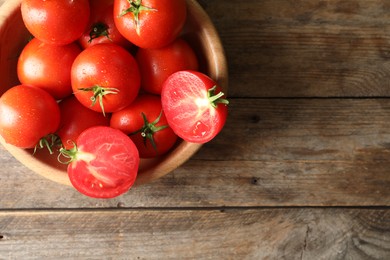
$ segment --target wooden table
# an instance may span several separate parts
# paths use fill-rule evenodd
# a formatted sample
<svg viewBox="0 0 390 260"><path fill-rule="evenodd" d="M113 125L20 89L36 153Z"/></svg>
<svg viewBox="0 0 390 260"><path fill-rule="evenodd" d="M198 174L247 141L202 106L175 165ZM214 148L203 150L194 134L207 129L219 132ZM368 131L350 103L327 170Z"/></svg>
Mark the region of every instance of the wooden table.
<svg viewBox="0 0 390 260"><path fill-rule="evenodd" d="M390 259L390 2L386 0L249 0L243 1L201 0L201 4L212 18L222 38L228 59L230 76L229 93L231 104L227 125L218 137L206 145L189 161L169 175L150 184L134 188L126 195L110 200L97 200L84 197L70 187L59 185L31 172L0 147L0 259L243 259Z"/></svg>

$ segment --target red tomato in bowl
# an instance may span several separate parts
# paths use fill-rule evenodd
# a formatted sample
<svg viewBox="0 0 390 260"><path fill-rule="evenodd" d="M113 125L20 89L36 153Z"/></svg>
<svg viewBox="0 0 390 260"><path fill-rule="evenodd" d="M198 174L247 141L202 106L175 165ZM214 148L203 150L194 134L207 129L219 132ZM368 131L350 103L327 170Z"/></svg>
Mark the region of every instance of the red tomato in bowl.
<svg viewBox="0 0 390 260"><path fill-rule="evenodd" d="M172 43L164 47L156 49L146 49L140 48L135 55L140 69L141 77L141 87L146 91L153 94L161 94L162 85L169 76L175 72L183 70L198 70L198 61L195 52L185 40L179 38Z"/></svg>
<svg viewBox="0 0 390 260"><path fill-rule="evenodd" d="M36 38L34 38L24 47L19 57L17 67L17 72L20 82L24 84L37 86L45 90L56 99L60 100L72 94L71 79L70 75L72 64L81 51L80 47L75 43L60 46L51 44L44 43Z"/></svg>
<svg viewBox="0 0 390 260"><path fill-rule="evenodd" d="M49 1L41 0L23 0L21 4L21 12L24 23L30 33L35 37L46 43L61 45L68 44L78 39L82 34L84 32L88 22L90 13L89 0L83 0L74 1L62 0Z"/></svg>
<svg viewBox="0 0 390 260"><path fill-rule="evenodd" d="M120 34L114 23L113 10L113 4L114 0L91 0L90 3L90 19L86 30L78 41L84 49L93 45L101 43L114 43L122 46L128 48L132 46L132 44Z"/></svg>
<svg viewBox="0 0 390 260"><path fill-rule="evenodd" d="M127 107L119 111L112 114L110 122L110 126L120 130L130 137L138 148L141 158L149 158L158 156L166 153L173 147L177 140L177 136L168 125L167 121L162 109L161 100L159 96L145 94L140 96L131 104Z"/></svg>
<svg viewBox="0 0 390 260"><path fill-rule="evenodd" d="M18 85L7 90L0 98L0 134L6 142L20 148L32 148L36 147L41 139L55 132L58 128L60 120L60 111L57 103L53 97L45 91L37 87L24 85Z"/></svg>
<svg viewBox="0 0 390 260"><path fill-rule="evenodd" d="M226 121L227 115L227 105L228 103L216 82L206 75L202 73L194 71L181 71L173 74L164 82L161 96L162 100L162 106L167 119L170 126L177 135L188 142L201 143L206 143L215 137L222 129Z"/></svg>
<svg viewBox="0 0 390 260"><path fill-rule="evenodd" d="M127 39L134 44L142 48L159 48L169 44L178 37L185 23L187 15L187 8L185 0L114 0L114 21L120 33Z"/></svg>
<svg viewBox="0 0 390 260"><path fill-rule="evenodd" d="M90 47L82 51L78 57L74 61L71 72L71 80L73 92L78 100L85 106L90 108L95 111L99 112L108 113L118 111L132 103L137 96L140 88L140 75L138 65L134 57L129 52L119 45L111 43L102 43Z"/></svg>
<svg viewBox="0 0 390 260"><path fill-rule="evenodd" d="M140 160L137 148L128 136L123 133L119 130L104 126L95 126L87 129L81 133L77 140L76 146L70 150L61 149L60 152L70 160L67 169L69 178L72 184L78 191L87 196L97 198L112 198L120 195L128 191L133 185L136 179Z"/></svg>
<svg viewBox="0 0 390 260"><path fill-rule="evenodd" d="M85 130L93 126L109 126L109 117L105 117L102 113L96 112L82 105L74 96L70 96L59 103L60 113L61 111L61 121L57 132L56 133L59 137L61 141L63 146L67 149L71 149L76 141L79 135Z"/></svg>

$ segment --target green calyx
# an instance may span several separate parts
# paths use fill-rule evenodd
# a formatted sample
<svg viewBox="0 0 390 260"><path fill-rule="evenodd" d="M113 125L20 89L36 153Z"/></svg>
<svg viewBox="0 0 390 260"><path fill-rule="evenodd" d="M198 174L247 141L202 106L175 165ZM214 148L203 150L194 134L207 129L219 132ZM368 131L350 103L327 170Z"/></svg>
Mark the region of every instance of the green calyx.
<svg viewBox="0 0 390 260"><path fill-rule="evenodd" d="M33 155L37 152L38 149L42 149L47 148L50 154L52 154L54 153L52 148L54 147L58 147L62 145L61 141L58 135L54 134L50 134L40 139L38 143L34 148Z"/></svg>
<svg viewBox="0 0 390 260"><path fill-rule="evenodd" d="M217 108L217 105L220 103L227 105L229 104L229 101L227 99L223 98L224 94L223 92L220 92L216 94L215 93L217 86L217 84L210 89L209 88L207 96L209 100L211 105L215 108Z"/></svg>
<svg viewBox="0 0 390 260"><path fill-rule="evenodd" d="M102 110L103 115L105 116L105 111L103 101L103 97L106 95L111 94L115 94L119 93L119 90L115 88L105 88L97 85L89 88L79 88L80 91L91 91L93 92L93 96L90 98L92 102L91 107L95 105L98 100L99 102L99 104Z"/></svg>
<svg viewBox="0 0 390 260"><path fill-rule="evenodd" d="M140 34L139 15L142 11L157 11L156 9L144 6L143 4L142 6L142 0L128 0L130 6L129 8L122 11L119 16L123 16L129 13L133 13L135 22L136 30L136 31L138 35Z"/></svg>
<svg viewBox="0 0 390 260"><path fill-rule="evenodd" d="M93 25L89 34L90 38L88 41L88 43L90 43L95 39L100 37L103 36L107 37L110 41L111 40L109 36L108 30L108 26L106 24L99 22Z"/></svg>
<svg viewBox="0 0 390 260"><path fill-rule="evenodd" d="M75 143L72 140L73 146L71 149L66 149L63 147L60 148L58 157L57 158L58 161L63 164L68 164L77 159L78 149ZM67 160L62 160L61 156L62 157L63 157Z"/></svg>
<svg viewBox="0 0 390 260"><path fill-rule="evenodd" d="M134 135L140 133L143 138L144 144L146 147L148 139L151 142L152 146L157 153L158 153L156 144L153 137L155 133L164 129L168 127L168 125L158 126L155 125L160 121L163 112L161 111L159 115L153 122L149 122L146 116L143 112L141 113L144 123L143 127L140 129L130 134L130 135Z"/></svg>

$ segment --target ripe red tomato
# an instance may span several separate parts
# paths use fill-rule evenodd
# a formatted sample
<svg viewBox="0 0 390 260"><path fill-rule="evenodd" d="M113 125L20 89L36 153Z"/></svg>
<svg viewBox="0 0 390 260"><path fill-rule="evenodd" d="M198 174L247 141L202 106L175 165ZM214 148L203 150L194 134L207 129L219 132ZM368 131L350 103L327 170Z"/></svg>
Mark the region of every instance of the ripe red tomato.
<svg viewBox="0 0 390 260"><path fill-rule="evenodd" d="M24 84L37 86L44 89L56 99L62 99L72 94L71 81L70 73L72 65L75 59L81 51L80 47L74 43L58 46L59 45L47 44L42 42L36 38L34 38L24 47L19 57L17 68L17 72L20 82Z"/></svg>
<svg viewBox="0 0 390 260"><path fill-rule="evenodd" d="M197 143L204 143L209 141L217 135L222 129L225 123L227 116L227 107L228 101L224 99L224 95L221 91L216 82L203 73L192 71L181 71L173 74L164 82L162 93L162 105L169 124L177 135L187 141Z"/></svg>
<svg viewBox="0 0 390 260"><path fill-rule="evenodd" d="M138 97L132 104L120 111L113 113L110 122L110 126L120 130L129 136L133 140L139 151L141 158L149 158L164 154L170 150L176 142L177 136L168 125L167 121L162 109L160 97L147 94L145 94Z"/></svg>
<svg viewBox="0 0 390 260"><path fill-rule="evenodd" d="M50 1L42 0L22 0L21 7L22 18L26 27L33 36L46 43L61 45L68 44L78 39L82 34L84 32L88 22L90 13L89 0L83 0L74 1L62 0Z"/></svg>
<svg viewBox="0 0 390 260"><path fill-rule="evenodd" d="M146 49L140 48L136 54L136 59L140 68L141 78L141 87L146 91L153 94L161 94L162 85L169 76L175 72L183 70L198 70L198 61L194 51L187 42L179 38L172 43L164 47L157 49Z"/></svg>
<svg viewBox="0 0 390 260"><path fill-rule="evenodd" d="M34 148L39 142L43 138L50 134L54 134L59 125L60 119L60 111L57 103L53 97L45 91L37 87L22 85L18 85L7 90L0 98L0 134L6 142L21 148Z"/></svg>
<svg viewBox="0 0 390 260"><path fill-rule="evenodd" d="M186 20L187 13L186 0L114 0L114 21L120 33L132 43L142 48L159 48L169 44L180 34Z"/></svg>
<svg viewBox="0 0 390 260"><path fill-rule="evenodd" d="M140 158L136 147L129 137L119 130L104 126L95 126L87 129L80 134L77 140L75 149L69 150L61 149L60 152L71 160L67 168L68 175L73 186L80 192L85 195L96 198L112 198L120 195L128 191L135 182L138 170Z"/></svg>
<svg viewBox="0 0 390 260"><path fill-rule="evenodd" d="M109 118L100 113L94 111L82 105L73 95L59 102L59 106L61 114L61 120L60 125L56 134L59 136L63 146L67 149L71 149L76 141L79 135L85 130L93 126L109 126Z"/></svg>
<svg viewBox="0 0 390 260"><path fill-rule="evenodd" d="M78 41L84 49L93 45L101 43L115 43L124 47L128 48L132 46L132 44L120 34L116 27L114 22L113 11L113 4L114 0L94 0L90 2L90 19L86 30Z"/></svg>
<svg viewBox="0 0 390 260"><path fill-rule="evenodd" d="M82 51L75 60L72 67L71 74L72 89L77 99L85 106L90 108L95 111L99 112L108 113L117 111L132 103L138 94L140 87L140 75L137 63L133 56L121 46L111 43L102 43L90 47Z"/></svg>

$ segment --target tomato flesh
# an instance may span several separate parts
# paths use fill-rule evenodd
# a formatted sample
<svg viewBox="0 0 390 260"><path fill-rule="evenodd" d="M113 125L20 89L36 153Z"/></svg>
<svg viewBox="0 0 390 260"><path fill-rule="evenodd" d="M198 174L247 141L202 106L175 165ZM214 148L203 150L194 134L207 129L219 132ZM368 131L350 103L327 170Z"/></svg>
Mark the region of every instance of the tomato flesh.
<svg viewBox="0 0 390 260"><path fill-rule="evenodd" d="M203 73L192 71L179 71L171 75L164 83L162 91L162 105L167 119L170 126L177 135L187 141L197 143L204 143L209 141L215 137L222 129L226 121L227 115L227 105L218 102L215 108L210 101L208 95L209 90L213 88L217 83ZM218 94L221 90L217 86L215 93Z"/></svg>
<svg viewBox="0 0 390 260"><path fill-rule="evenodd" d="M85 195L96 198L112 198L120 195L128 191L135 182L140 161L138 151L136 147L129 137L120 131L106 126L97 126L89 128L81 133L77 140L77 153L75 159L68 166L68 174L71 182L78 191Z"/></svg>

